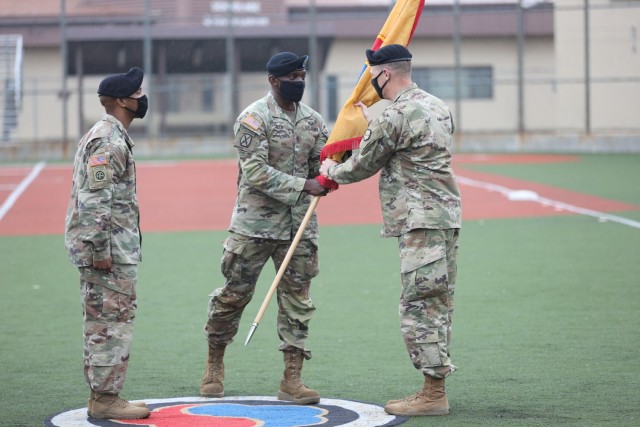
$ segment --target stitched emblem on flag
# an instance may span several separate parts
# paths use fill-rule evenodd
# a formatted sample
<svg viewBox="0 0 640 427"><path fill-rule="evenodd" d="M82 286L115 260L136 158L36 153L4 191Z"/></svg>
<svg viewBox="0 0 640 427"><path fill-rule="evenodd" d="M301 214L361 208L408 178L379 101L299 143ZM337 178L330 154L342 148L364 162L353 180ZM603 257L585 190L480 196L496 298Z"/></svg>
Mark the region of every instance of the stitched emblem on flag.
<svg viewBox="0 0 640 427"><path fill-rule="evenodd" d="M108 163L108 157L106 153L101 153L103 154L98 154L91 157L90 156L89 162L89 166L94 167L94 166L107 165Z"/></svg>
<svg viewBox="0 0 640 427"><path fill-rule="evenodd" d="M259 130L261 126L261 122L253 116L251 115L247 115L241 122L245 124L255 130Z"/></svg>

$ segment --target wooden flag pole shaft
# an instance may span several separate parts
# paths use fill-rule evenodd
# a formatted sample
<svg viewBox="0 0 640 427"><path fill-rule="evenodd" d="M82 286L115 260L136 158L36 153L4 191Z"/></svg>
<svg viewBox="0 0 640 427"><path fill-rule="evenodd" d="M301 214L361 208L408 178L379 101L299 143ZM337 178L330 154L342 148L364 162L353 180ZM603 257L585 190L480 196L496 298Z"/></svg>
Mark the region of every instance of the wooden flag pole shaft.
<svg viewBox="0 0 640 427"><path fill-rule="evenodd" d="M248 344L263 316L274 293L290 261L305 230L320 199L320 196L315 196L312 201L299 228L285 257L282 263L256 316L245 342L245 346Z"/></svg>

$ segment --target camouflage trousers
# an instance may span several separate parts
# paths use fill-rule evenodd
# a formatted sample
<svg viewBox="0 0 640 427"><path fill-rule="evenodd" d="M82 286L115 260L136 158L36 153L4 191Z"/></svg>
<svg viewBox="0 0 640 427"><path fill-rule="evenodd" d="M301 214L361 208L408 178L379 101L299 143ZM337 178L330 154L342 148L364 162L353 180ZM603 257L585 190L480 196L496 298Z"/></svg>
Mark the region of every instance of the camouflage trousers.
<svg viewBox="0 0 640 427"><path fill-rule="evenodd" d="M453 302L455 285L459 230L455 229L442 230L416 229L399 237L399 249L401 261L402 290L399 307L401 330L410 358L414 366L424 374L437 378L444 378L457 369L450 361L451 325L454 308Z"/></svg>
<svg viewBox="0 0 640 427"><path fill-rule="evenodd" d="M114 265L111 272L107 273L92 271L91 276L93 281L103 283L94 283L84 280L88 275L81 272L80 288L83 313L83 323L84 371L85 379L91 390L102 393L108 393L117 394L122 390L126 377L133 335L133 323L137 306L136 301L135 284L137 277L137 265ZM125 277L130 284L123 287L126 293L114 291L104 285L106 281L116 282L119 277Z"/></svg>
<svg viewBox="0 0 640 427"><path fill-rule="evenodd" d="M251 300L255 290L257 280L266 262L271 258L277 272L292 242L286 241L249 237L231 233L225 241L221 265L221 270L225 280L224 286L211 293L208 314L208 320L205 326L205 330L209 343L213 345L225 346L231 343L238 330L239 323L244 309ZM310 240L301 240L293 254L286 270L278 285L276 297L278 306L277 331L281 341L280 350L301 352L308 360L311 356L311 352L305 349L305 342L308 336L308 325L315 310L309 292L311 281L318 273L318 257L316 244Z"/></svg>

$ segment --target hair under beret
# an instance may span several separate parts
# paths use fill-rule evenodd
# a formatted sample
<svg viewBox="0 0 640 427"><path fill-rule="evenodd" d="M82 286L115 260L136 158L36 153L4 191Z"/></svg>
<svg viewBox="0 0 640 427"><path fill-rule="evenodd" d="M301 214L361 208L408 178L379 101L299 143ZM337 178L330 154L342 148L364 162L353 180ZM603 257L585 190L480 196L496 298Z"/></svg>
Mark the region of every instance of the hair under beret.
<svg viewBox="0 0 640 427"><path fill-rule="evenodd" d="M144 75L143 69L137 67L133 67L126 73L117 74L109 76L103 79L100 84L97 92L99 95L110 96L116 98L126 98L133 94L141 87Z"/></svg>
<svg viewBox="0 0 640 427"><path fill-rule="evenodd" d="M370 49L366 49L366 56L370 66L380 65L392 62L405 61L411 61L412 55L408 49L404 46L399 44L391 44L382 47L375 51Z"/></svg>
<svg viewBox="0 0 640 427"><path fill-rule="evenodd" d="M272 56L267 63L266 67L269 74L278 77L286 75L297 70L306 70L306 65L309 57L306 55L299 56L290 52L282 52Z"/></svg>

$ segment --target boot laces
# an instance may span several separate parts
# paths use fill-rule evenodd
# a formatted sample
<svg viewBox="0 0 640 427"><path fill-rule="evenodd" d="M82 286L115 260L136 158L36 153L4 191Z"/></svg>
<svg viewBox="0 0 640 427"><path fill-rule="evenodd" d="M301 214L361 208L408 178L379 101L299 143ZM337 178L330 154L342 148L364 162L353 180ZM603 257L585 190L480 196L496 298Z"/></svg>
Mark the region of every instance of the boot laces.
<svg viewBox="0 0 640 427"><path fill-rule="evenodd" d="M411 402L422 398L426 395L421 391L419 391L417 392L401 399L402 402Z"/></svg>
<svg viewBox="0 0 640 427"><path fill-rule="evenodd" d="M129 402L123 399L118 395L115 395L115 396L112 401L111 404L112 405L120 407L124 407L130 404L129 403Z"/></svg>
<svg viewBox="0 0 640 427"><path fill-rule="evenodd" d="M204 380L210 382L211 382L216 378L224 371L218 367L211 365L207 364L205 371Z"/></svg>

